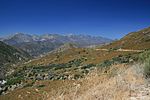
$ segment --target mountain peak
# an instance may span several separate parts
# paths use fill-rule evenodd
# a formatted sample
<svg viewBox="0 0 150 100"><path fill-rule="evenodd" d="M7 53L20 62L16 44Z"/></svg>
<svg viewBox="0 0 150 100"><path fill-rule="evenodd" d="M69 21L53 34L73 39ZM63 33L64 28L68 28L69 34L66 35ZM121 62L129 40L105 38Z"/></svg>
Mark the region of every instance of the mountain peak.
<svg viewBox="0 0 150 100"><path fill-rule="evenodd" d="M14 34L16 35L26 35L24 33L18 32L16 33Z"/></svg>

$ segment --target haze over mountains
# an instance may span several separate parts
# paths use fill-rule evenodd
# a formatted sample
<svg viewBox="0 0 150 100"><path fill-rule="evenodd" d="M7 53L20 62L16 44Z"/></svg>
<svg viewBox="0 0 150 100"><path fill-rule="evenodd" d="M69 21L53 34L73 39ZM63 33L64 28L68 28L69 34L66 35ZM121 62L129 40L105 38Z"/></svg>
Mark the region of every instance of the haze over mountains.
<svg viewBox="0 0 150 100"><path fill-rule="evenodd" d="M38 55L43 54L51 51L57 48L66 43L72 43L76 45L78 47L86 47L94 45L100 45L111 42L112 40L110 39L98 36L82 35L75 35L71 34L67 35L53 34L36 35L32 35L21 33L17 33L13 35L5 38L1 39L2 41L9 45L14 46L23 50L29 53L30 55L35 56L40 56Z"/></svg>

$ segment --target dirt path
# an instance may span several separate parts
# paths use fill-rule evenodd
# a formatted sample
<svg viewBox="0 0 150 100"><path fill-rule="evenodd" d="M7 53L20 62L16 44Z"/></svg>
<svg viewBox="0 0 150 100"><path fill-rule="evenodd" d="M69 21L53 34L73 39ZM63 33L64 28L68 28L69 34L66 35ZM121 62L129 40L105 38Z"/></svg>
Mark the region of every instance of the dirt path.
<svg viewBox="0 0 150 100"><path fill-rule="evenodd" d="M134 52L142 52L144 50L137 50L125 49L119 49L114 51L124 51L131 52L129 51ZM95 49L98 51L109 51L109 49Z"/></svg>

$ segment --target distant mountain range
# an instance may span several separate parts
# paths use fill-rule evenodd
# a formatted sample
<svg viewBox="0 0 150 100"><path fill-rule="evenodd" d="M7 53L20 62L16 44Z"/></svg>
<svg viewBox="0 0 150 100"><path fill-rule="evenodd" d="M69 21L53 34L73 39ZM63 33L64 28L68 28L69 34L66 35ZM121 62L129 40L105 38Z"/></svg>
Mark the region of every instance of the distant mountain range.
<svg viewBox="0 0 150 100"><path fill-rule="evenodd" d="M76 44L77 47L87 47L93 45L99 45L111 42L112 40L110 39L97 36L83 35L75 35L71 34L67 35L53 34L36 35L32 35L21 33L17 33L13 35L2 39L1 37L1 41L2 41L9 45L14 46L23 50L27 52L31 55L34 56L38 56L45 53L49 52L56 49L57 48L65 44L66 43L71 43Z"/></svg>

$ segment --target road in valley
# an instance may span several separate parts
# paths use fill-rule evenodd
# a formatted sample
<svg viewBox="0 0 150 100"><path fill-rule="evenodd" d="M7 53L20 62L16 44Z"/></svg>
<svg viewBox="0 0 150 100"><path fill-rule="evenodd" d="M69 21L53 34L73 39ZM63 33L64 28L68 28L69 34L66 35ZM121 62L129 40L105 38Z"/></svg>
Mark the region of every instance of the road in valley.
<svg viewBox="0 0 150 100"><path fill-rule="evenodd" d="M145 50L138 50L126 49L119 49L117 50L113 50L116 51L126 51L131 52L129 51L134 52L141 52ZM95 49L98 51L109 51L109 49Z"/></svg>

